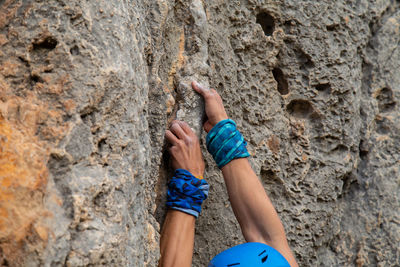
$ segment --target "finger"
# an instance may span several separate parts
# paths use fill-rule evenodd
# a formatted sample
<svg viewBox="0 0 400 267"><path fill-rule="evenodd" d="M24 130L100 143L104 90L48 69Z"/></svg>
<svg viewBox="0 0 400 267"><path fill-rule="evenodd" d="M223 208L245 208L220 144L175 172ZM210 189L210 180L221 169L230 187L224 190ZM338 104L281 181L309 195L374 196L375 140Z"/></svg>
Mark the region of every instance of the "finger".
<svg viewBox="0 0 400 267"><path fill-rule="evenodd" d="M212 128L213 127L209 121L206 121L203 126L204 130L208 133Z"/></svg>
<svg viewBox="0 0 400 267"><path fill-rule="evenodd" d="M179 121L173 121L171 127L170 126L170 131L174 134L180 139L184 139L187 134L185 133L180 124Z"/></svg>
<svg viewBox="0 0 400 267"><path fill-rule="evenodd" d="M176 145L177 144L179 140L170 130L166 130L165 135L166 138L168 142L172 144L172 145Z"/></svg>
<svg viewBox="0 0 400 267"><path fill-rule="evenodd" d="M209 92L209 89L199 84L198 82L194 81L193 80L192 85L193 89L204 97L206 97Z"/></svg>
<svg viewBox="0 0 400 267"><path fill-rule="evenodd" d="M186 122L182 121L178 121L178 122L181 127L185 132L186 134L190 135L194 134L193 130L191 128Z"/></svg>
<svg viewBox="0 0 400 267"><path fill-rule="evenodd" d="M174 155L178 148L175 146L173 146L168 149L168 150L171 155Z"/></svg>

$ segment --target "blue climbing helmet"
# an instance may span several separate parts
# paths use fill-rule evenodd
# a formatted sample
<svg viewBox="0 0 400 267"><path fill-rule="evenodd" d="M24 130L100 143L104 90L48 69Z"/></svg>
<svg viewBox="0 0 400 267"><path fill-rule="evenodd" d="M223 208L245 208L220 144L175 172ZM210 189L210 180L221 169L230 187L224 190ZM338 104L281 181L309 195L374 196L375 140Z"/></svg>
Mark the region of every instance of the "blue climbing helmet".
<svg viewBox="0 0 400 267"><path fill-rule="evenodd" d="M277 267L290 267L290 266L286 259L275 249L265 244L261 243L252 242L238 245L224 251L215 256L210 262L208 267L268 267L272 266Z"/></svg>

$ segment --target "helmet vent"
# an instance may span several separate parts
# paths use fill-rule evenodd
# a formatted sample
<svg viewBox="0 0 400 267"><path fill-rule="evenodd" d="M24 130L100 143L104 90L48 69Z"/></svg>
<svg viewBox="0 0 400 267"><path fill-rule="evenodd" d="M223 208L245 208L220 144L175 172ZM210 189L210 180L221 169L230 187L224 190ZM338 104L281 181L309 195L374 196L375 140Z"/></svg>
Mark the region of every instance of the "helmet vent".
<svg viewBox="0 0 400 267"><path fill-rule="evenodd" d="M266 250L264 250L257 256L260 256L266 252Z"/></svg>
<svg viewBox="0 0 400 267"><path fill-rule="evenodd" d="M261 261L262 261L263 264L266 260L267 260L268 256L267 254L265 257L263 257Z"/></svg>
<svg viewBox="0 0 400 267"><path fill-rule="evenodd" d="M233 264L228 264L227 267L236 266L236 265L240 265L240 263L231 263Z"/></svg>

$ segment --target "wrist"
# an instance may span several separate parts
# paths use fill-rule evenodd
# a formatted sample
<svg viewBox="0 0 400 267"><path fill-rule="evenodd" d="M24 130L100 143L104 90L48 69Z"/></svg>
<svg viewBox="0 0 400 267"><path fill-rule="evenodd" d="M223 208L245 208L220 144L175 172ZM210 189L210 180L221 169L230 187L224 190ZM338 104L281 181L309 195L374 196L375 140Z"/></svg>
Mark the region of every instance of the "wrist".
<svg viewBox="0 0 400 267"><path fill-rule="evenodd" d="M227 164L234 159L239 158L245 158L250 156L246 148L247 143L245 141L243 137L237 129L236 124L233 120L229 119L225 119L216 124L209 132L206 137L206 142L207 148L210 153L213 157L219 168L221 168Z"/></svg>
<svg viewBox="0 0 400 267"><path fill-rule="evenodd" d="M195 177L199 179L204 179L204 169L195 169L187 168L189 169L185 169L189 172ZM184 169L186 168L181 168Z"/></svg>
<svg viewBox="0 0 400 267"><path fill-rule="evenodd" d="M197 218L201 211L201 205L203 201L207 198L209 186L207 182L203 178L202 180L193 176L190 172L184 169L176 169L173 177L168 184L167 201L167 208L174 209L192 215Z"/></svg>
<svg viewBox="0 0 400 267"><path fill-rule="evenodd" d="M221 116L217 118L215 120L214 119L212 124L211 122L212 127L213 127L222 121L229 119L229 118L226 114L225 116Z"/></svg>

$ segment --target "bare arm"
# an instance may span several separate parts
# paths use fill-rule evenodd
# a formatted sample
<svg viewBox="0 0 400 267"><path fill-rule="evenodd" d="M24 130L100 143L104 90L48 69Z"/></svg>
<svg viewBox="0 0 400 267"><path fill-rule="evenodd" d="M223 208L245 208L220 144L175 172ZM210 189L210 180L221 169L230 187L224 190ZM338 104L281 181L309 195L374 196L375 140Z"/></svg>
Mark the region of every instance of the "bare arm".
<svg viewBox="0 0 400 267"><path fill-rule="evenodd" d="M161 257L159 266L166 267L178 266L187 267L191 266L194 242L195 217L179 211L173 210L169 210L166 217L161 235L160 249L161 251Z"/></svg>
<svg viewBox="0 0 400 267"><path fill-rule="evenodd" d="M239 223L243 234L247 242L259 242L267 244L279 251L287 260L291 266L298 266L289 246L286 237L283 226L276 211L266 193L260 181L252 169L246 158L242 158L233 160L222 168L222 171L227 188L232 208ZM206 112L208 119L204 125L204 129L208 132L220 121L228 118L223 105L221 98L215 90L211 89L206 89L195 83L192 83L193 88L204 97L206 106Z"/></svg>
<svg viewBox="0 0 400 267"><path fill-rule="evenodd" d="M159 262L159 266L164 267L175 267L173 266L187 267L191 267L194 242L195 222L195 217L180 211L170 209L168 212L162 229L160 247L161 257ZM175 169L184 169L190 172L197 177L203 176L205 166L198 139L191 129L186 123L179 121L174 121L171 125L170 129L166 131L165 136L168 141L171 145L169 149L172 161L172 167Z"/></svg>
<svg viewBox="0 0 400 267"><path fill-rule="evenodd" d="M258 242L267 244L279 251L287 260L291 266L298 266L289 246L286 237L283 226L275 209L264 189L260 181L252 169L246 158L240 158L232 161L223 167L222 170L232 208L239 223L243 234L247 242Z"/></svg>

